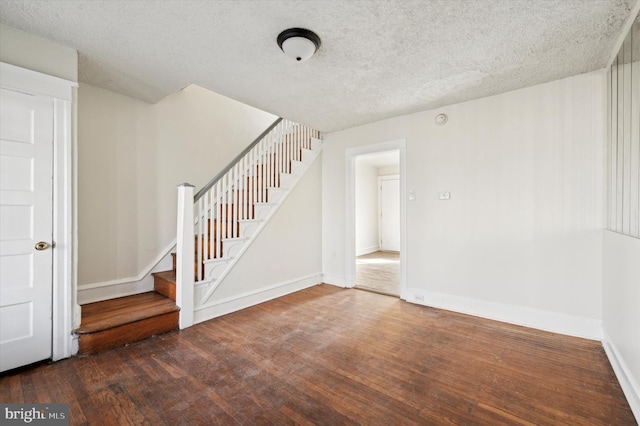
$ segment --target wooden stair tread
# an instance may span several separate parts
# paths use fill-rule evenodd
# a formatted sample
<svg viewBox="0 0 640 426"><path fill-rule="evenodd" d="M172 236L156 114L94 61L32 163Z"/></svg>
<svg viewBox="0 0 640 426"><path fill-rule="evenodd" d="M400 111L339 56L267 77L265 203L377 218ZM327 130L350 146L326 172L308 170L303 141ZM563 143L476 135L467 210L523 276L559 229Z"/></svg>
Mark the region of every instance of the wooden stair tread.
<svg viewBox="0 0 640 426"><path fill-rule="evenodd" d="M156 277L175 283L176 281L176 271L174 270L169 270L171 271L156 272L151 274L155 277ZM172 253L173 256L176 253Z"/></svg>
<svg viewBox="0 0 640 426"><path fill-rule="evenodd" d="M81 325L76 331L79 334L93 333L128 324L173 312L178 312L179 310L174 301L153 291L151 292L88 304L83 306Z"/></svg>
<svg viewBox="0 0 640 426"><path fill-rule="evenodd" d="M154 281L154 290L158 293L175 301L176 299L176 273L175 269L173 270L153 273Z"/></svg>

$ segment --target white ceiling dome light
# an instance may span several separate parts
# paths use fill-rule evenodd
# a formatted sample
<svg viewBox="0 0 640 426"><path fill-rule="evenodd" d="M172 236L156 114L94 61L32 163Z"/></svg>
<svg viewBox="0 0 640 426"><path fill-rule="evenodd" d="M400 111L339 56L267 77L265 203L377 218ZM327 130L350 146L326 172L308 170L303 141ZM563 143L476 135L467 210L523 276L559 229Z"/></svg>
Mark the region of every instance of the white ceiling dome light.
<svg viewBox="0 0 640 426"><path fill-rule="evenodd" d="M299 28L291 28L280 33L277 38L277 43L283 52L297 61L300 62L307 60L317 51L321 43L319 36L310 30Z"/></svg>

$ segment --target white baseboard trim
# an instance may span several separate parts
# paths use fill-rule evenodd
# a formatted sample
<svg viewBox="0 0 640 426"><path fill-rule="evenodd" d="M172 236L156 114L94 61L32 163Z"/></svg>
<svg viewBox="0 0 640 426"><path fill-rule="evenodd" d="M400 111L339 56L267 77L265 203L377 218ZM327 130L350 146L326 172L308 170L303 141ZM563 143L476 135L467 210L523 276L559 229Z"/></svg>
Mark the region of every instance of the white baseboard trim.
<svg viewBox="0 0 640 426"><path fill-rule="evenodd" d="M443 293L432 292L411 288L407 290L407 302L454 311L461 313L542 330L562 334L594 340L602 341L602 328L601 321L595 319L540 310L515 305L499 303L467 298Z"/></svg>
<svg viewBox="0 0 640 426"><path fill-rule="evenodd" d="M323 274L322 277L322 282L326 284L329 284L343 288L346 288L346 280L344 277L335 275L327 274Z"/></svg>
<svg viewBox="0 0 640 426"><path fill-rule="evenodd" d="M314 286L322 282L322 274L318 273L298 278L234 296L207 304L207 305L195 308L194 317L194 324L200 323L215 318L253 306L279 297Z"/></svg>
<svg viewBox="0 0 640 426"><path fill-rule="evenodd" d="M640 385L629 369L624 359L621 355L616 346L611 340L605 329L603 329L603 337L602 342L605 352L614 371L637 422L640 423Z"/></svg>
<svg viewBox="0 0 640 426"><path fill-rule="evenodd" d="M103 282L78 285L78 303L82 305L95 302L147 292L153 290L153 280L152 273L171 269L172 265L171 253L175 248L176 243L174 240L170 245L163 250L138 276Z"/></svg>
<svg viewBox="0 0 640 426"><path fill-rule="evenodd" d="M110 283L100 286L89 288L78 287L78 301L80 305L85 305L91 303L123 297L148 292L153 290L153 277L149 275L140 280L133 279L129 281L122 280L121 282Z"/></svg>
<svg viewBox="0 0 640 426"><path fill-rule="evenodd" d="M380 247L377 245L374 246L366 247L358 249L356 249L356 256L360 256L368 254L373 253L380 250Z"/></svg>

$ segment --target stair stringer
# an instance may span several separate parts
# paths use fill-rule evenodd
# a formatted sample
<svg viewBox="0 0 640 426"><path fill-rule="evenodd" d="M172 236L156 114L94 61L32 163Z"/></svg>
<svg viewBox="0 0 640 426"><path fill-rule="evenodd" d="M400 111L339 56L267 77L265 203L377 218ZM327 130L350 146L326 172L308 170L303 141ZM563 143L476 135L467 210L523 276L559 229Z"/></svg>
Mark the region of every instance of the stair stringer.
<svg viewBox="0 0 640 426"><path fill-rule="evenodd" d="M207 277L212 273L214 269L222 264L224 269L217 278L208 278L195 284L195 304L194 309L196 310L208 307L208 302L224 279L264 228L269 221L275 214L281 205L285 202L289 195L306 172L319 156L322 150L322 139L311 138L312 150L304 149L303 152L302 161L293 161L292 169L292 173L281 173L281 180L291 182L285 188L281 187L277 188L284 193L279 198L277 202L271 202L262 204L262 206L269 206L268 211L259 222L254 232L248 237L240 237L244 242L240 248L235 250L236 254L232 257L226 257L204 261L205 267L205 272L204 276ZM235 238L226 241L239 240Z"/></svg>

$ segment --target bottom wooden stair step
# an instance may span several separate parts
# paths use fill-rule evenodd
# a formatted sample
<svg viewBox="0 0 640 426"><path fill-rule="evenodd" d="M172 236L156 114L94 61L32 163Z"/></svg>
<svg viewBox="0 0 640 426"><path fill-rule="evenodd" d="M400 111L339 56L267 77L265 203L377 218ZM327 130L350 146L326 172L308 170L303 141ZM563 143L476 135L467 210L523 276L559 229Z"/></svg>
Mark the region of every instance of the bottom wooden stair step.
<svg viewBox="0 0 640 426"><path fill-rule="evenodd" d="M174 301L156 292L150 292L141 294L88 304L82 307L82 315L81 326L76 331L79 336L79 354L88 354L125 345L131 343L178 328L179 316L179 310Z"/></svg>
<svg viewBox="0 0 640 426"><path fill-rule="evenodd" d="M155 291L175 301L176 299L176 274L175 269L171 271L157 272L152 274L154 278L154 287Z"/></svg>

